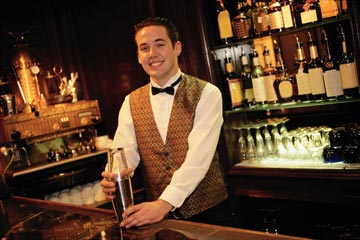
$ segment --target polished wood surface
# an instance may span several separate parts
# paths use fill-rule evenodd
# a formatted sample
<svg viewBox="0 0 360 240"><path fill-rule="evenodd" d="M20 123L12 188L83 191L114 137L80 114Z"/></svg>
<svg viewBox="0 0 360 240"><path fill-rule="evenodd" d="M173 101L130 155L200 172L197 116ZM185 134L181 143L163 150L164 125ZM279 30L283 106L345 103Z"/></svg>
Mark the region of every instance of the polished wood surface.
<svg viewBox="0 0 360 240"><path fill-rule="evenodd" d="M9 228L4 235L5 239L55 239L68 239L70 235L73 237L69 239L120 239L121 236L127 239L153 239L154 235L158 239L208 239L212 240L219 239L237 240L239 239L256 240L287 239L291 240L306 239L297 237L233 228L218 226L178 220L166 220L144 227L122 230L118 226L114 213L112 210L58 203L47 201L15 196L7 200L0 202L2 207L1 224L7 221L3 218L8 218L7 223ZM34 238L29 237L30 232ZM68 231L70 227L73 231Z"/></svg>

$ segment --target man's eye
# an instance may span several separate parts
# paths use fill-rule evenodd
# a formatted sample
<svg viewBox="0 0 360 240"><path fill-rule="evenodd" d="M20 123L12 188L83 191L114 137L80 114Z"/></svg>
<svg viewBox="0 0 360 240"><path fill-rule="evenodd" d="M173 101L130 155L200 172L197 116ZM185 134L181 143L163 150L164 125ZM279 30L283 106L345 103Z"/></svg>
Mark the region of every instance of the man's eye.
<svg viewBox="0 0 360 240"><path fill-rule="evenodd" d="M142 52L147 52L149 49L149 47L141 47L140 50Z"/></svg>
<svg viewBox="0 0 360 240"><path fill-rule="evenodd" d="M156 45L158 48L161 47L165 46L165 44L161 43L157 43Z"/></svg>

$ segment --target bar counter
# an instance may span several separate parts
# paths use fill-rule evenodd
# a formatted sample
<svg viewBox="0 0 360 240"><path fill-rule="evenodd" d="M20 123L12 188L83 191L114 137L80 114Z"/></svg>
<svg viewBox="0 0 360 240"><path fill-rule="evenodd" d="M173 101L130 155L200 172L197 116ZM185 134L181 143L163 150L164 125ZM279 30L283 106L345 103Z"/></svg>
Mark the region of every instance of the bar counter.
<svg viewBox="0 0 360 240"><path fill-rule="evenodd" d="M169 240L182 239L180 240L205 239L214 240L220 239L237 240L241 239L252 240L262 240L281 239L298 240L306 238L295 237L278 234L274 234L249 230L211 225L185 221L166 219L160 222L145 227L124 230L120 229L113 210L59 203L42 200L16 196L12 196L6 200L0 201L1 206L0 231L1 240L15 240L64 239L71 239L110 240L114 239L149 240Z"/></svg>

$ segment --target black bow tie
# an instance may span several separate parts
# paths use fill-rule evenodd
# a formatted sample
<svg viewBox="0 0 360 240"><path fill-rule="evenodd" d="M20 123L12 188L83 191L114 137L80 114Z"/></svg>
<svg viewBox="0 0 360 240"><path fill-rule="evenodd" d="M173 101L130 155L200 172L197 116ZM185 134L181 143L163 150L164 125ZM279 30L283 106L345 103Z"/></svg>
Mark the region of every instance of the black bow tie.
<svg viewBox="0 0 360 240"><path fill-rule="evenodd" d="M164 92L171 95L174 95L174 88L181 80L181 75L175 82L168 87L164 88L151 87L152 94L155 95L159 93Z"/></svg>

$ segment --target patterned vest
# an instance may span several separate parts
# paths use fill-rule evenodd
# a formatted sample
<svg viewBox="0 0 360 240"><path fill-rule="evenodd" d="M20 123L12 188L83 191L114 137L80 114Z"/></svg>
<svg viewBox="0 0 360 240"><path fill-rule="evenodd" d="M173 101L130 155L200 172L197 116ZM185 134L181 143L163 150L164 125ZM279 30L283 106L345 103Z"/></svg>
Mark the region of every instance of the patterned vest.
<svg viewBox="0 0 360 240"><path fill-rule="evenodd" d="M188 144L187 140L193 125L195 114L195 110L201 95L203 89L207 83L194 77L183 74L182 79L177 90L172 108L166 141L164 145L156 125L151 106L149 93L150 83L144 86L135 91L130 94L130 106L141 160L144 185L147 190L147 200L152 201L158 199L161 194L170 182L174 172L180 167L186 156L188 148ZM216 205L227 198L227 192L220 164L216 154L205 177L178 210L182 217L188 218Z"/></svg>

